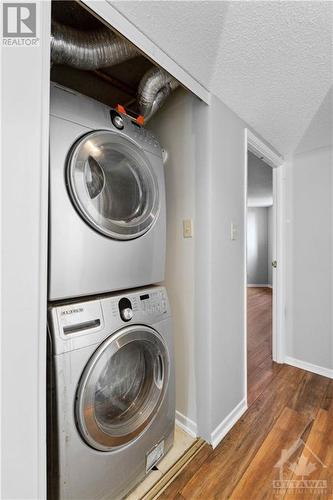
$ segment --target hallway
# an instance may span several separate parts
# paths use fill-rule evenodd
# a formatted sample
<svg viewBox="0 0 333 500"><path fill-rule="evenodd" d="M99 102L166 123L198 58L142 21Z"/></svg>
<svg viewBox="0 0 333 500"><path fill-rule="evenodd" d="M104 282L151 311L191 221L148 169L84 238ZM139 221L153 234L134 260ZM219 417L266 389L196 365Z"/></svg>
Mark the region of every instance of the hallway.
<svg viewBox="0 0 333 500"><path fill-rule="evenodd" d="M333 380L291 366L278 364L272 361L272 289L264 287L249 287L248 292L248 409L214 451L207 443L159 497L168 500L216 499L221 500L229 498L236 499L301 498L332 498L333 462L333 431L330 423L333 416ZM311 485L315 484L315 489L304 489L304 479L312 481ZM294 489L301 484L301 492Z"/></svg>
<svg viewBox="0 0 333 500"><path fill-rule="evenodd" d="M332 498L333 464L333 432L331 422L333 415L333 380L286 365L282 365L275 377L271 377L263 391L218 446L214 450L207 444L182 471L169 486L160 497L166 500L199 499L213 500L236 499L301 498ZM296 492L293 487L301 482L303 477L317 487L322 486L322 490L311 488ZM286 450L288 457L284 462L281 455ZM284 491L286 486L290 487L288 491Z"/></svg>

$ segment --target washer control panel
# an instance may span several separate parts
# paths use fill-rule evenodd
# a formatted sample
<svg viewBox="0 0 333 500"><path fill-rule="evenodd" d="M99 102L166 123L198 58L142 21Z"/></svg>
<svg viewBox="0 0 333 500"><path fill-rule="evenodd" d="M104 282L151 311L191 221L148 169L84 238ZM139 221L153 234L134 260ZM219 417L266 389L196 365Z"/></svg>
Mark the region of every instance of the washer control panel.
<svg viewBox="0 0 333 500"><path fill-rule="evenodd" d="M113 317L118 318L120 317L123 322L132 322L144 320L147 321L149 316L155 319L159 316L165 315L168 311L168 302L165 288L148 288L141 292L130 293L120 297L111 297L107 299L109 304L108 308L110 308Z"/></svg>
<svg viewBox="0 0 333 500"><path fill-rule="evenodd" d="M139 296L141 306L141 310L145 313L149 314L160 313L165 313L167 310L167 304L166 297L164 291L159 289L159 290L147 292Z"/></svg>
<svg viewBox="0 0 333 500"><path fill-rule="evenodd" d="M159 286L152 286L139 290L130 290L122 294L106 294L97 298L84 300L78 303L72 301L50 306L48 313L49 329L53 337L53 353L57 355L92 345L103 340L111 334L128 325L137 324L144 324L153 326L171 316L166 289Z"/></svg>

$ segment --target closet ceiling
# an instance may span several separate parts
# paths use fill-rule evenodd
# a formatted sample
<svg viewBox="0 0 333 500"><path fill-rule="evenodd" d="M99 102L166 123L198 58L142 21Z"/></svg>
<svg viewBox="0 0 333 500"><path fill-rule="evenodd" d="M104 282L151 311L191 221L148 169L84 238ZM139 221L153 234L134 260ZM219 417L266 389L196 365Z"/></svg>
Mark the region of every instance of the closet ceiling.
<svg viewBox="0 0 333 500"><path fill-rule="evenodd" d="M318 1L176 1L121 1L109 2L205 87L216 95L283 155L295 150L329 91L333 81L332 56L332 36L333 2Z"/></svg>

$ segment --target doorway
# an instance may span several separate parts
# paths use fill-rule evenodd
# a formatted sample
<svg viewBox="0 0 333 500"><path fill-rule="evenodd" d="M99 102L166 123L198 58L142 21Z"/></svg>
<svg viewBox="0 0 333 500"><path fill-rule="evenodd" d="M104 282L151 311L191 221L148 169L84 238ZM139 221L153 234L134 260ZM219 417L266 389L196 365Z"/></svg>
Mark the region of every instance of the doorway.
<svg viewBox="0 0 333 500"><path fill-rule="evenodd" d="M271 150L249 131L247 131L246 147L245 232L245 315L246 349L245 353L247 400L249 406L256 400L279 371L282 359L279 318L279 308L282 285L281 279L278 279L278 271L282 277L282 253L279 249L277 233L280 225L278 220L281 198L281 179L278 166L282 165L282 159L276 155ZM277 269L279 253L279 270Z"/></svg>
<svg viewBox="0 0 333 500"><path fill-rule="evenodd" d="M273 247L273 181L272 168L248 150L247 202L247 325L248 404L252 403L261 391L269 374L275 369L272 357L272 302L273 288L272 275Z"/></svg>

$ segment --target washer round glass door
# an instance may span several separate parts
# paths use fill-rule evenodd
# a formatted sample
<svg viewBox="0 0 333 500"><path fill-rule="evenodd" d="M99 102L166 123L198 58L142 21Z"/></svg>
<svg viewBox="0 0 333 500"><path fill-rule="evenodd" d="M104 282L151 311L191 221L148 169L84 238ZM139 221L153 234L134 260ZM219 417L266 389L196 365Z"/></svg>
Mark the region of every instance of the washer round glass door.
<svg viewBox="0 0 333 500"><path fill-rule="evenodd" d="M107 339L95 352L84 370L78 389L76 404L76 417L80 433L88 444L97 450L108 451L128 443L141 434L147 427L156 415L164 397L169 377L169 357L167 348L163 340L155 330L144 326L133 326L121 330Z"/></svg>
<svg viewBox="0 0 333 500"><path fill-rule="evenodd" d="M67 172L67 179L70 193L75 206L85 221L102 234L117 239L132 239L142 235L150 229L158 216L159 210L159 194L157 180L148 159L134 143L114 132L101 130L89 133L81 138L73 147L69 157Z"/></svg>

